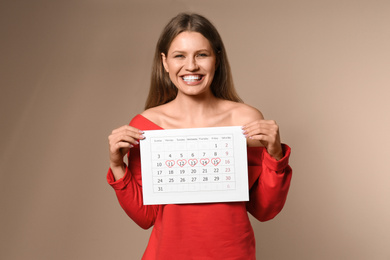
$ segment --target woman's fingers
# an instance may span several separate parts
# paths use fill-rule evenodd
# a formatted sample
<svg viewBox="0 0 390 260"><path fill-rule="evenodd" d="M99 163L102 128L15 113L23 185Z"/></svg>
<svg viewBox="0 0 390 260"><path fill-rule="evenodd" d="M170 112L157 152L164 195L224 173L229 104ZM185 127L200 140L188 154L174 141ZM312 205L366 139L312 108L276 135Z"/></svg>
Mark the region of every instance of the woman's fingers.
<svg viewBox="0 0 390 260"><path fill-rule="evenodd" d="M110 161L112 165L119 165L123 164L123 157L129 150L131 148L139 143L137 140L144 139L143 132L137 128L126 125L115 129L112 131L108 138L109 143Z"/></svg>
<svg viewBox="0 0 390 260"><path fill-rule="evenodd" d="M138 144L138 141L136 141L140 138L133 137L135 136L130 134L132 133L123 133L121 132L110 136L109 139L110 145L114 146L118 143L122 142L126 142L134 145Z"/></svg>
<svg viewBox="0 0 390 260"><path fill-rule="evenodd" d="M278 135L279 128L275 121L271 120L259 120L252 122L244 126L243 127L243 133L249 138L253 137L257 135Z"/></svg>
<svg viewBox="0 0 390 260"><path fill-rule="evenodd" d="M122 127L115 129L114 129L109 137L109 140L111 140L115 142L121 141L125 141L130 142L134 144L135 144L139 143L135 140L144 139L143 133L144 132L136 128L129 126L122 126Z"/></svg>
<svg viewBox="0 0 390 260"><path fill-rule="evenodd" d="M123 126L113 130L111 134L112 135L119 135L123 134L131 136L137 139L143 139L143 131L140 130L134 127L128 125L124 125L126 126Z"/></svg>
<svg viewBox="0 0 390 260"><path fill-rule="evenodd" d="M266 148L269 154L275 158L278 159L282 158L282 151L280 138L279 131L279 127L274 120L257 120L242 127L243 133L246 137L251 139L260 141Z"/></svg>

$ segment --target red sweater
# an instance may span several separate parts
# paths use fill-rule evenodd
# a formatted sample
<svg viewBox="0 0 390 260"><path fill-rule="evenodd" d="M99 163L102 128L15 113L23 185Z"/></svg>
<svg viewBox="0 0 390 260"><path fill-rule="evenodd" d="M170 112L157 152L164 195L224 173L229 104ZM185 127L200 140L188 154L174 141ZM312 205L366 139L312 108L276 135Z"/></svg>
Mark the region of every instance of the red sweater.
<svg viewBox="0 0 390 260"><path fill-rule="evenodd" d="M263 147L248 147L247 151L250 197L250 201L246 202L168 205L143 205L142 187L139 146L132 147L128 160L125 177L115 181L110 168L107 177L108 183L114 188L120 204L129 217L141 227L147 229L154 225L148 245L142 259L147 260L172 260L176 259L217 260L240 259L244 260L255 259L255 236L248 217L247 211L260 221L266 221L275 217L282 209L286 200L291 178L292 171L288 163L290 148L283 144L284 156L281 160L277 161L269 155ZM161 128L141 115L136 115L129 124L141 130L156 130Z"/></svg>

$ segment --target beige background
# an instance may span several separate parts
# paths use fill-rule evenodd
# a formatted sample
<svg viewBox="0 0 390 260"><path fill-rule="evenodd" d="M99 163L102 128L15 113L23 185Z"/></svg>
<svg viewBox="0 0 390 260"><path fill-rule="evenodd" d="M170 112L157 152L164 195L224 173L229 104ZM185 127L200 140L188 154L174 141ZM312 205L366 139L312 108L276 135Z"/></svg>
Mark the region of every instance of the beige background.
<svg viewBox="0 0 390 260"><path fill-rule="evenodd" d="M148 88L152 56L157 38L166 22L180 11L193 11L201 13L213 21L223 37L229 56L237 89L245 102L259 108L268 119L274 119L279 123L283 140L293 148L291 163L294 170L293 182L285 208L275 220L263 223L253 221L257 242L258 259L390 259L390 173L389 169L390 95L390 0L346 0L213 1L69 0L60 1L44 0L2 0L0 4L1 127L0 144L0 200L1 204L0 259L140 259L147 243L150 230L144 231L133 223L120 208L113 191L106 183L105 178L108 165L107 138L112 129L127 123L136 114L142 111Z"/></svg>

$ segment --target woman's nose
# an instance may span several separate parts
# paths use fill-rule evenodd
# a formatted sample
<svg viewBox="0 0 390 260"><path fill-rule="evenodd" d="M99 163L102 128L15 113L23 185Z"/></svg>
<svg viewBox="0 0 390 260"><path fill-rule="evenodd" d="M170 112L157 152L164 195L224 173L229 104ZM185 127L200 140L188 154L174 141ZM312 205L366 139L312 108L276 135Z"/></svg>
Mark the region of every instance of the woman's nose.
<svg viewBox="0 0 390 260"><path fill-rule="evenodd" d="M186 69L190 71L194 71L198 69L198 67L195 57L189 57L186 63Z"/></svg>

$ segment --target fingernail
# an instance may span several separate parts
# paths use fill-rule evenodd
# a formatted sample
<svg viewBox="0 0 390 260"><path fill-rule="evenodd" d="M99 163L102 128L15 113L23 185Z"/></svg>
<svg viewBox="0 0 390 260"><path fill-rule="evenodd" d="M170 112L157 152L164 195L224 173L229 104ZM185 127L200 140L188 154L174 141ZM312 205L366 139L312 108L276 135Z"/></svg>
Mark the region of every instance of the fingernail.
<svg viewBox="0 0 390 260"><path fill-rule="evenodd" d="M139 133L143 134L144 132L141 130L139 130Z"/></svg>
<svg viewBox="0 0 390 260"><path fill-rule="evenodd" d="M144 139L145 138L144 135L140 135L140 139Z"/></svg>

